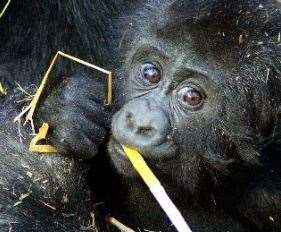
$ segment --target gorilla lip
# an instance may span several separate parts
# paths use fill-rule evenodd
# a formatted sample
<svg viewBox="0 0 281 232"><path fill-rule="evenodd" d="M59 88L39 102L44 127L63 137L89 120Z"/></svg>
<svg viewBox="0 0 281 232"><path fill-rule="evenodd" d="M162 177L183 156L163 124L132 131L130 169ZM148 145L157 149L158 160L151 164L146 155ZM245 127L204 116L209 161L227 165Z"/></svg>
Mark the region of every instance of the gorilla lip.
<svg viewBox="0 0 281 232"><path fill-rule="evenodd" d="M125 154L123 149L122 148L120 143L117 143L115 149L116 147L116 151L123 157L127 157Z"/></svg>
<svg viewBox="0 0 281 232"><path fill-rule="evenodd" d="M122 160L128 159L127 156L124 151L121 144L114 138L113 139L113 146L112 146L115 151L115 152L119 158L122 158Z"/></svg>
<svg viewBox="0 0 281 232"><path fill-rule="evenodd" d="M157 149L149 149L149 151L143 150L141 150L136 147L130 146L130 144L125 144L125 146L138 150L140 153L141 151L142 156L150 160L156 160L163 159L167 160L171 159L177 155L177 150L173 143L171 141L167 141L157 146L156 145ZM122 147L122 143L118 142L114 136L113 137L113 142L114 140L113 147L113 148L115 152L119 158L122 157L122 160L128 160L128 158L124 151Z"/></svg>

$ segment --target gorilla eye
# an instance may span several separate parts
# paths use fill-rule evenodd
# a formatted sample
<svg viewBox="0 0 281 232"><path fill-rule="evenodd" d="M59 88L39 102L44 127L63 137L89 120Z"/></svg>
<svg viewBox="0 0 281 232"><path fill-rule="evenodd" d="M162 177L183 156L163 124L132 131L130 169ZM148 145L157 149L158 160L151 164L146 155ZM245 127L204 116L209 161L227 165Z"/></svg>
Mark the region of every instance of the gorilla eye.
<svg viewBox="0 0 281 232"><path fill-rule="evenodd" d="M150 63L146 63L141 66L141 74L143 79L151 84L157 84L161 79L161 73L159 69L154 65Z"/></svg>
<svg viewBox="0 0 281 232"><path fill-rule="evenodd" d="M201 103L202 105L204 99L204 95L198 90L193 87L183 87L185 88L181 88L177 93L178 96L182 103L187 106L196 107L201 106Z"/></svg>

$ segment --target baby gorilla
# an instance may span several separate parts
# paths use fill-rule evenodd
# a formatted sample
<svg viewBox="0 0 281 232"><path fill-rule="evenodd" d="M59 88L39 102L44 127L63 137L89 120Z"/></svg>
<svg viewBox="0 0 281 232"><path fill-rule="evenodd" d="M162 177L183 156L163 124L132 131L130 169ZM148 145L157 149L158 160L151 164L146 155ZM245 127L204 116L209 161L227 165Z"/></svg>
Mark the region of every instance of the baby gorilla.
<svg viewBox="0 0 281 232"><path fill-rule="evenodd" d="M234 232L281 231L281 217L280 146L281 64L280 57L281 6L278 0L210 0L196 1L171 0L165 1L150 1L145 8L139 7L119 44L122 49L129 49L118 79L116 93L120 109L110 120L114 109L108 112L97 97L102 95L104 84L80 75L67 79L48 96L41 110L43 117L51 126L50 140L62 152L96 158L92 171L102 170L96 176L89 178L88 163L81 163L62 156L33 156L14 137L17 132L6 129L13 128L10 124L0 128L2 152L0 181L2 188L0 192L1 212L0 228L18 231L76 231L89 229L92 212L100 190L110 194L111 211L113 216L135 229L140 228L160 231L176 231L132 167L121 148L120 143L135 148L143 155L194 232L230 231ZM112 121L112 134L109 144L108 157L99 145L105 143L110 122ZM0 122L6 122L10 117L8 106L0 104ZM110 164L104 158L110 159L111 170L106 169ZM57 103L52 102L52 97L60 99ZM101 178L108 174L109 179ZM116 172L116 178L110 178Z"/></svg>
<svg viewBox="0 0 281 232"><path fill-rule="evenodd" d="M120 180L124 186L123 200L118 199L116 210L128 209L127 214L119 217L130 226L163 231L175 231L149 192L133 169L121 148L120 143L135 148L142 154L156 174L194 232L211 231L281 231L281 213L280 150L280 70L280 49L281 9L278 1L211 1L172 1L160 4L141 11L145 16L141 22L136 23L130 35L134 34L131 49L128 54L123 73L125 103L113 117L112 124L112 136L109 147L111 161L120 174Z"/></svg>

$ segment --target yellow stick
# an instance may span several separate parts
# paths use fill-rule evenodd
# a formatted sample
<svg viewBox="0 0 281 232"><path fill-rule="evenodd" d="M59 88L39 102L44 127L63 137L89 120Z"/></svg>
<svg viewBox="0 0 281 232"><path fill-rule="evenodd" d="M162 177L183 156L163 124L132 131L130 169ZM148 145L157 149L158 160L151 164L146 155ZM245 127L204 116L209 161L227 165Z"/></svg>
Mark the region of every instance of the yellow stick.
<svg viewBox="0 0 281 232"><path fill-rule="evenodd" d="M173 224L176 228L178 232L191 232L191 230L187 224L179 211L168 196L164 189L159 181L150 169L142 157L139 152L133 149L123 146L123 148L126 154L134 167L140 175L162 208L170 219Z"/></svg>
<svg viewBox="0 0 281 232"><path fill-rule="evenodd" d="M86 66L97 70L103 73L108 75L107 86L107 100L106 104L109 105L112 103L112 72L104 69L92 64L75 57L67 54L60 51L59 50L57 54L58 54L62 56L72 60L76 62Z"/></svg>
<svg viewBox="0 0 281 232"><path fill-rule="evenodd" d="M36 108L38 102L42 94L44 87L45 87L49 77L49 75L53 68L58 57L61 56L69 59L86 66L95 69L108 75L107 84L107 94L106 105L110 105L112 102L112 72L106 70L95 65L89 63L71 55L61 52L63 51L58 51L53 58L45 74L44 75L41 83L32 100L28 106L18 115L14 118L14 122L21 122L21 118L26 114L24 125L28 122L30 122L32 129L33 133L35 133L35 129L33 119L33 115Z"/></svg>
<svg viewBox="0 0 281 232"><path fill-rule="evenodd" d="M43 123L39 130L38 134L31 140L29 148L29 151L33 152L44 153L57 153L57 149L51 145L38 145L37 143L41 140L46 138L48 132L49 126L47 123Z"/></svg>
<svg viewBox="0 0 281 232"><path fill-rule="evenodd" d="M7 95L7 91L4 87L0 81L0 96L3 95Z"/></svg>

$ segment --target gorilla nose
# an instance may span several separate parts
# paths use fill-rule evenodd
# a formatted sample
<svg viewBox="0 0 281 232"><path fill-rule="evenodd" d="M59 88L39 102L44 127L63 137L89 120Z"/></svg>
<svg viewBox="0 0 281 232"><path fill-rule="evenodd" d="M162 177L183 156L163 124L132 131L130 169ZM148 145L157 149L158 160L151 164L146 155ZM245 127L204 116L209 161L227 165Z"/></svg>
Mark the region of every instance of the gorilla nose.
<svg viewBox="0 0 281 232"><path fill-rule="evenodd" d="M139 148L147 147L160 144L165 140L169 129L169 122L168 118L162 109L151 101L147 99L141 100L133 100L128 103L114 116L113 121L113 135L119 142Z"/></svg>

